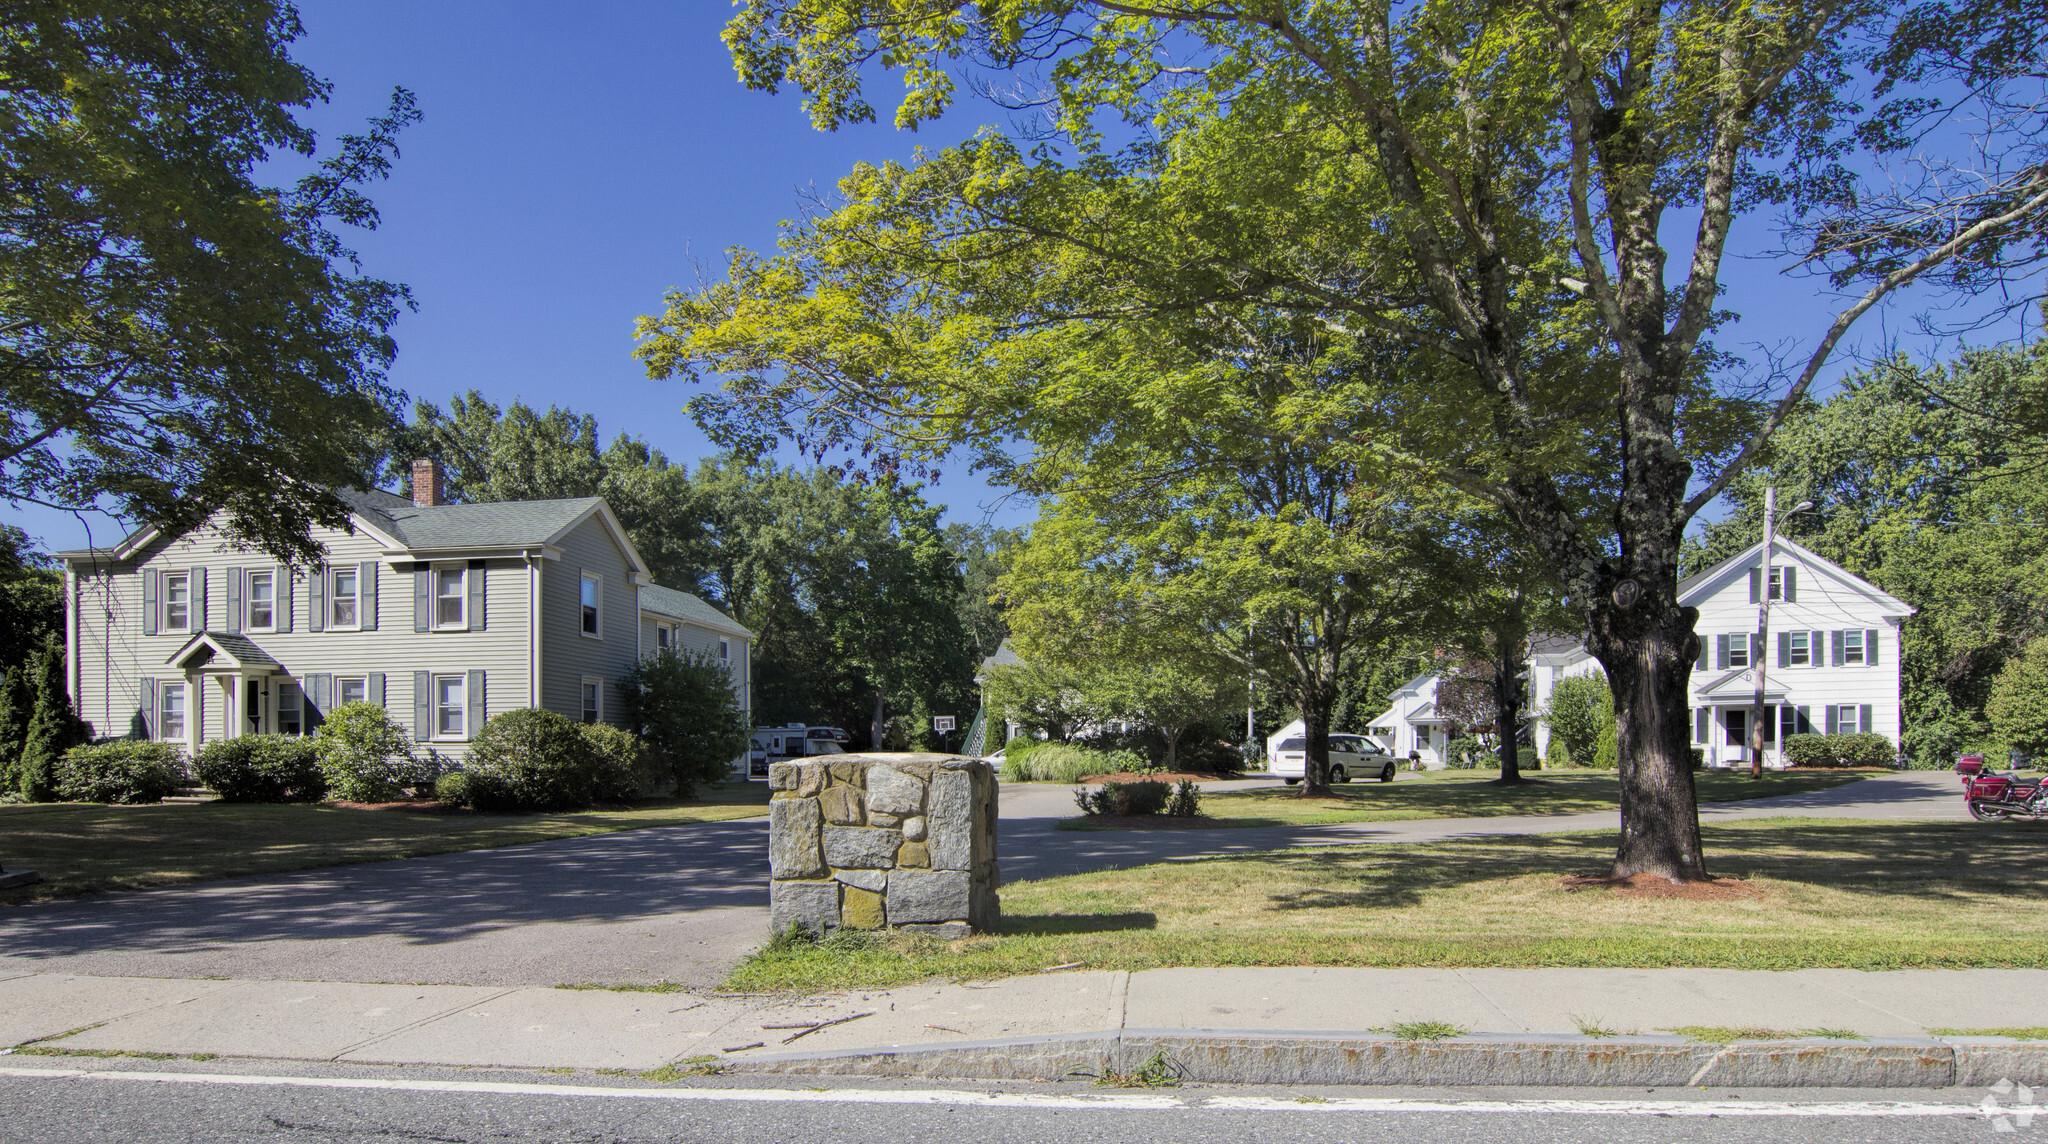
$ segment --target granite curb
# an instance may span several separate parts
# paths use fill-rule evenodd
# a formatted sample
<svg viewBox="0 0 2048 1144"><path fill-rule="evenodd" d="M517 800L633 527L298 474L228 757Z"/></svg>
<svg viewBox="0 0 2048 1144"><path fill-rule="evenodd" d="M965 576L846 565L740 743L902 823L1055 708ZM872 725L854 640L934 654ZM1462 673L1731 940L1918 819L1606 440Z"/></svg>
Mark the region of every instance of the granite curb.
<svg viewBox="0 0 2048 1144"><path fill-rule="evenodd" d="M1134 1073L1156 1059L1177 1080L1201 1083L1436 1086L1933 1088L1992 1085L2003 1079L2029 1085L2048 1085L2048 1044L2000 1038L1886 1038L1854 1042L1814 1039L1706 1044L1675 1036L1586 1037L1501 1034L1418 1041L1371 1033L1131 1029L1041 1037L773 1054L721 1061L730 1073L1010 1080L1049 1080Z"/></svg>

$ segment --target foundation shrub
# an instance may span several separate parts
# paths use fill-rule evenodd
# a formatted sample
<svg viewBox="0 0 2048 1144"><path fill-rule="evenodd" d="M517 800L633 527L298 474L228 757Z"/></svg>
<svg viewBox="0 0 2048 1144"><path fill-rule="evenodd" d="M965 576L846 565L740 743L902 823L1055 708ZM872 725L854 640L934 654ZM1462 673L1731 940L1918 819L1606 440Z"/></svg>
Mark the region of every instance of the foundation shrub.
<svg viewBox="0 0 2048 1144"><path fill-rule="evenodd" d="M114 740L103 743L73 747L59 757L54 768L54 793L63 801L133 805L157 803L184 787L189 782L184 751L175 744L153 741Z"/></svg>
<svg viewBox="0 0 2048 1144"><path fill-rule="evenodd" d="M192 766L198 780L229 803L276 803L317 802L326 796L327 784L313 740L297 735L261 734L208 742L194 757Z"/></svg>

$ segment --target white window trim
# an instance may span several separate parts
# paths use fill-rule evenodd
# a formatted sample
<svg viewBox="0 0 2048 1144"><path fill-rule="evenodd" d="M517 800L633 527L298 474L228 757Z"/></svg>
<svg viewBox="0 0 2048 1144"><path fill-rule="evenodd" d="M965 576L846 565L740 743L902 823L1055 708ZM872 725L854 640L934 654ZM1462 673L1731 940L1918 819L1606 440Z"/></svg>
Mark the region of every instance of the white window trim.
<svg viewBox="0 0 2048 1144"><path fill-rule="evenodd" d="M242 589L244 598L242 622L245 631L255 633L273 633L277 630L278 598L278 577L270 570L245 572ZM271 582L271 620L269 624L259 625L253 622L253 585L258 577L268 578Z"/></svg>
<svg viewBox="0 0 2048 1144"><path fill-rule="evenodd" d="M1868 667L1869 661L1864 629L1843 629L1843 666ZM1852 649L1850 642L1852 636L1855 642ZM1850 658L1852 651L1855 658Z"/></svg>
<svg viewBox="0 0 2048 1144"><path fill-rule="evenodd" d="M166 571L161 573L158 590L159 596L157 603L159 630L166 633L192 633L195 629L191 627L195 602L192 591L192 578L189 570L177 571ZM173 625L170 621L170 584L173 579L183 580L185 587L186 618L181 624Z"/></svg>
<svg viewBox="0 0 2048 1144"><path fill-rule="evenodd" d="M730 666L731 662L730 647L730 640L722 638L718 640L718 657L720 661Z"/></svg>
<svg viewBox="0 0 2048 1144"><path fill-rule="evenodd" d="M1729 669L1741 668L1745 669L1754 666L1753 649L1750 645L1754 643L1750 633L1744 632L1729 633ZM1741 662L1737 662L1737 640L1741 640Z"/></svg>
<svg viewBox="0 0 2048 1144"><path fill-rule="evenodd" d="M579 635L584 639L603 640L605 621L603 578L601 574L585 571L580 573L578 587L577 624ZM596 587L593 597L594 601L594 609L595 631L586 631L583 627L582 587L584 583L593 583Z"/></svg>
<svg viewBox="0 0 2048 1144"><path fill-rule="evenodd" d="M1814 641L1811 632L1800 630L1791 630L1787 634L1788 667L1815 666ZM1803 640L1806 645L1804 649L1807 658L1802 661L1795 658L1800 649L1798 645Z"/></svg>
<svg viewBox="0 0 2048 1144"><path fill-rule="evenodd" d="M468 585L467 566L430 568L432 631L466 631L469 627L469 617L467 613ZM441 575L451 571L457 574L458 591L456 597L459 615L456 621L443 622L440 615L440 604L443 598L440 593Z"/></svg>
<svg viewBox="0 0 2048 1144"><path fill-rule="evenodd" d="M337 675L333 677L334 694L333 698L336 706L349 701L343 698L343 682L356 682L361 684L363 693L363 701L368 702L368 680L367 675L360 676L354 675Z"/></svg>
<svg viewBox="0 0 2048 1144"><path fill-rule="evenodd" d="M432 741L451 742L469 741L471 730L466 723L469 705L468 686L468 673L462 672L429 674L429 683L433 728L431 737ZM462 724L462 729L456 733L442 730L441 712L444 708L441 702L441 682L450 678L459 682L461 699L455 706Z"/></svg>
<svg viewBox="0 0 2048 1144"><path fill-rule="evenodd" d="M306 735L306 699L303 684L297 679L274 677L270 689L271 693L268 705L270 709L271 725L277 728L277 733L284 734ZM298 729L292 733L283 730L286 710L281 703L283 688L289 682L298 701L292 710Z"/></svg>
<svg viewBox="0 0 2048 1144"><path fill-rule="evenodd" d="M359 567L351 566L330 566L325 570L326 586L326 629L332 631L360 631L363 616L362 599L363 582ZM351 575L355 578L355 591L349 598L354 601L353 620L347 624L335 621L336 607L340 598L335 589L337 575L344 573Z"/></svg>
<svg viewBox="0 0 2048 1144"><path fill-rule="evenodd" d="M594 688L595 698L594 718L588 721L601 724L604 720L604 687L602 678L588 676L582 676L580 681L578 721L583 721L586 714L593 712L582 704L586 688Z"/></svg>
<svg viewBox="0 0 2048 1144"><path fill-rule="evenodd" d="M153 714L157 741L190 744L193 727L193 686L185 679L158 679L156 689L157 694L156 703L157 710ZM175 736L164 734L165 730L168 692L173 688L179 689L183 700L180 712L181 725L180 733Z"/></svg>

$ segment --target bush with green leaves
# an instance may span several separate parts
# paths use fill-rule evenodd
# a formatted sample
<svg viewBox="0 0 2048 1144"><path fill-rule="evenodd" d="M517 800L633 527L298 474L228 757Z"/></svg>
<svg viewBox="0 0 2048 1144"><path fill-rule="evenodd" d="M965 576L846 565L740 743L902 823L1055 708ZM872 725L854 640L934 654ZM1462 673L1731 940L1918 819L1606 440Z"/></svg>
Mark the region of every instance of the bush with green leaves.
<svg viewBox="0 0 2048 1144"><path fill-rule="evenodd" d="M1151 779L1134 782L1105 782L1097 791L1079 790L1075 792L1076 802L1084 814L1091 816L1142 816L1158 814L1167 807L1174 789L1166 783Z"/></svg>
<svg viewBox="0 0 2048 1144"><path fill-rule="evenodd" d="M1611 770L1618 770L1619 764L1618 737L1618 727L1616 722L1610 720L1600 734L1592 764L1596 769Z"/></svg>
<svg viewBox="0 0 2048 1144"><path fill-rule="evenodd" d="M1796 734L1785 738L1784 753L1787 761L1796 767L1887 767L1893 764L1896 751L1891 741L1881 735L1866 733L1841 733L1837 734Z"/></svg>
<svg viewBox="0 0 2048 1144"><path fill-rule="evenodd" d="M144 740L114 740L96 744L72 747L58 761L54 771L54 792L60 800L131 805L156 803L184 788L189 781L183 749L174 743Z"/></svg>
<svg viewBox="0 0 2048 1144"><path fill-rule="evenodd" d="M631 732L606 723L577 724L593 756L593 800L604 803L628 803L640 798L650 760L641 740Z"/></svg>
<svg viewBox="0 0 2048 1144"><path fill-rule="evenodd" d="M1562 746L1566 758L1582 766L1594 765L1603 736L1614 723L1612 691L1603 675L1569 676L1557 682L1543 713L1543 719L1548 726L1553 752Z"/></svg>
<svg viewBox="0 0 2048 1144"><path fill-rule="evenodd" d="M751 730L738 703L730 664L710 655L664 648L636 663L620 681L629 723L656 764L673 778L678 797L689 797L696 785L723 782L730 776L734 763L749 751Z"/></svg>
<svg viewBox="0 0 2048 1144"><path fill-rule="evenodd" d="M1198 787L1192 780L1182 779L1176 786L1162 813L1170 817L1198 817L1200 813L1200 792Z"/></svg>
<svg viewBox="0 0 2048 1144"><path fill-rule="evenodd" d="M1072 784L1094 775L1125 773L1142 773L1152 768L1136 753L1128 751L1099 751L1069 744L1043 744L1032 750L1016 768L1010 768L1006 754L1006 774L1020 780Z"/></svg>
<svg viewBox="0 0 2048 1144"><path fill-rule="evenodd" d="M2035 758L2048 753L2048 638L2035 638L2006 662L1993 679L1983 710L1997 738L2008 746Z"/></svg>
<svg viewBox="0 0 2048 1144"><path fill-rule="evenodd" d="M1446 747L1445 756L1447 768L1461 770L1475 769L1491 759L1494 753L1477 737L1463 736L1449 741Z"/></svg>
<svg viewBox="0 0 2048 1144"><path fill-rule="evenodd" d="M17 790L28 801L45 801L53 797L65 797L57 787L61 761L71 748L87 743L90 731L73 706L66 680L65 647L54 632L46 640L43 649L31 656L26 666L35 700L23 733L24 740L18 765Z"/></svg>
<svg viewBox="0 0 2048 1144"><path fill-rule="evenodd" d="M431 786L435 777L424 772L436 769L431 762L423 767L410 734L391 718L383 706L363 701L343 703L330 710L312 737L317 759L326 783L328 796L334 800L371 803L397 801L424 785Z"/></svg>
<svg viewBox="0 0 2048 1144"><path fill-rule="evenodd" d="M193 758L192 769L199 780L228 803L278 803L317 802L326 796L327 785L314 742L306 737L281 734L259 734L208 742Z"/></svg>
<svg viewBox="0 0 2048 1144"><path fill-rule="evenodd" d="M529 708L505 712L489 719L473 741L465 766L467 804L486 811L524 812L570 810L589 806L616 776L601 776L610 764L600 759L584 726L554 711Z"/></svg>

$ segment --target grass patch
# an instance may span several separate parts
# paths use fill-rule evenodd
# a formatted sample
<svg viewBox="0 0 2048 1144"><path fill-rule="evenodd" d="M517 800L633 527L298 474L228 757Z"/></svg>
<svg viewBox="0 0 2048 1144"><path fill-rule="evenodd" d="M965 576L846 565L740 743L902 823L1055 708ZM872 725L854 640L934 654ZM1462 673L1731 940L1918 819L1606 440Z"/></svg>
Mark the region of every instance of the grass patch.
<svg viewBox="0 0 2048 1144"><path fill-rule="evenodd" d="M1581 1017L1574 1014L1569 1015L1580 1035L1592 1038L1610 1038L1620 1035L1618 1030L1601 1024L1597 1019Z"/></svg>
<svg viewBox="0 0 2048 1144"><path fill-rule="evenodd" d="M702 1055L691 1057L662 1067L637 1074L640 1079L665 1083L672 1083L692 1078L721 1075L724 1071L717 1055Z"/></svg>
<svg viewBox="0 0 2048 1144"><path fill-rule="evenodd" d="M78 1057L101 1059L126 1058L160 1061L186 1059L200 1061L216 1059L216 1054L184 1054L104 1049L72 1049L40 1044L31 1044L14 1048L10 1053L17 1055Z"/></svg>
<svg viewBox="0 0 2048 1144"><path fill-rule="evenodd" d="M1868 969L2004 967L2048 968L2048 866L2038 861L2043 829L2034 823L1904 822L1772 818L1711 825L1703 833L1711 871L1746 879L1758 889L1755 898L1707 901L1568 892L1560 877L1601 871L1614 855L1612 831L1291 850L1174 862L1005 885L1001 931L951 943L916 935L857 935L763 950L736 968L724 987L747 991L880 987L934 978L971 979L1034 973L1054 965L1133 970L1175 966L1698 967L1783 970L1824 967Z"/></svg>
<svg viewBox="0 0 2048 1144"><path fill-rule="evenodd" d="M1204 793L1201 807L1214 826L1237 827L1329 824L1440 818L1585 813L1612 809L1618 802L1617 777L1612 771L1533 771L1521 785L1492 786L1496 771L1448 771L1402 772L1394 783L1358 782L1333 787L1330 798L1307 798L1298 788L1278 787ZM1818 770L1771 773L1754 781L1743 775L1702 772L1695 777L1701 803L1742 801L1830 788L1869 777L1867 772ZM1073 829L1089 829L1079 819Z"/></svg>
<svg viewBox="0 0 2048 1144"><path fill-rule="evenodd" d="M1178 1087L1181 1083L1181 1068L1167 1057L1163 1051L1157 1051L1136 1069L1128 1073L1107 1071L1095 1081L1097 1087L1144 1088Z"/></svg>
<svg viewBox="0 0 2048 1144"><path fill-rule="evenodd" d="M1937 1036L1968 1037L1984 1037L1988 1036L2003 1037L2018 1040L2048 1040L2048 1027L2034 1026L2030 1027L1959 1028L1937 1028L1929 1030L1931 1034Z"/></svg>
<svg viewBox="0 0 2048 1144"><path fill-rule="evenodd" d="M1397 1022L1380 1031L1408 1041L1438 1041L1465 1035L1469 1030L1463 1027L1441 1021L1419 1021L1415 1022Z"/></svg>
<svg viewBox="0 0 2048 1144"><path fill-rule="evenodd" d="M0 892L0 903L16 903L84 894L464 851L641 828L735 819L765 814L768 793L763 783L732 783L691 800L654 800L628 808L535 815L438 814L359 810L315 805L187 804L117 807L88 804L0 805L0 826L8 867L40 870L43 882Z"/></svg>

